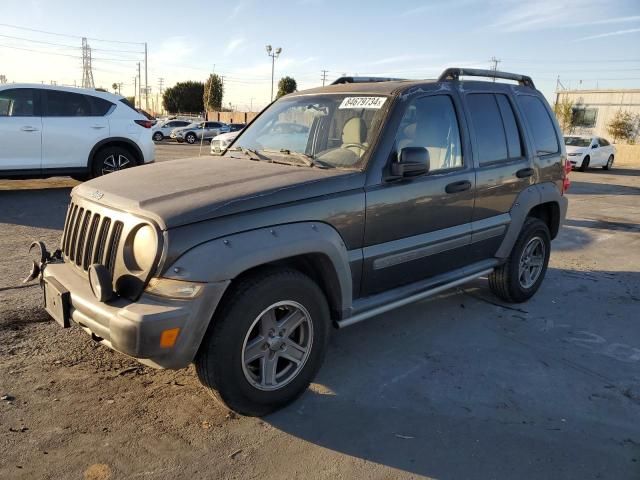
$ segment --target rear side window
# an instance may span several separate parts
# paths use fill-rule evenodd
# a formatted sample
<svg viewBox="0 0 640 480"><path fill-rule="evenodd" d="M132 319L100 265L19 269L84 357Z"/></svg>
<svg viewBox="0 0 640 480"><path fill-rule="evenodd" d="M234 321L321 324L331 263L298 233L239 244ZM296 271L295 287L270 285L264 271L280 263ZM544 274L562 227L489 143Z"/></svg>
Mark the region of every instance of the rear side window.
<svg viewBox="0 0 640 480"><path fill-rule="evenodd" d="M559 149L556 133L553 123L545 106L539 98L529 95L525 95L517 98L532 133L535 147L538 155L544 155L557 153Z"/></svg>
<svg viewBox="0 0 640 480"><path fill-rule="evenodd" d="M493 94L472 94L467 96L467 100L474 130L476 137L476 146L478 153L480 164L485 164L494 162L507 160L509 157L507 146L506 138L501 115L497 102Z"/></svg>
<svg viewBox="0 0 640 480"><path fill-rule="evenodd" d="M45 116L52 117L78 117L91 116L92 110L91 105L88 99L85 95L68 92L50 90L46 90Z"/></svg>
<svg viewBox="0 0 640 480"><path fill-rule="evenodd" d="M495 96L499 106L503 122L505 134L507 142L508 154L509 159L514 159L522 156L522 150L520 133L518 127L512 107L508 99L505 95L499 94Z"/></svg>
<svg viewBox="0 0 640 480"><path fill-rule="evenodd" d="M35 111L34 104L34 93L33 89L8 89L6 90L0 91L0 117L25 117L34 116Z"/></svg>
<svg viewBox="0 0 640 480"><path fill-rule="evenodd" d="M109 113L115 105L111 102L107 100L97 97L90 97L93 105L93 109L92 114L94 116L103 116Z"/></svg>

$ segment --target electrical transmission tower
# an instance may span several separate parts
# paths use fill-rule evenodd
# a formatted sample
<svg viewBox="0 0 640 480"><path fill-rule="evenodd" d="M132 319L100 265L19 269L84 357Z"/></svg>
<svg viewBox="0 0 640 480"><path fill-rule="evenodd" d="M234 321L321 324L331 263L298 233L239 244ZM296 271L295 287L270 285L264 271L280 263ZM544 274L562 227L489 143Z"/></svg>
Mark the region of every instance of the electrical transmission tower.
<svg viewBox="0 0 640 480"><path fill-rule="evenodd" d="M7 77L5 75L1 74L0 75L0 84L6 84L7 82Z"/></svg>
<svg viewBox="0 0 640 480"><path fill-rule="evenodd" d="M92 70L91 53L91 49L88 44L86 37L82 37L82 61L83 65L82 82L82 88L95 88L93 74Z"/></svg>
<svg viewBox="0 0 640 480"><path fill-rule="evenodd" d="M324 88L326 80L327 79L327 75L328 71L326 70L322 70L322 77L321 75L322 85Z"/></svg>

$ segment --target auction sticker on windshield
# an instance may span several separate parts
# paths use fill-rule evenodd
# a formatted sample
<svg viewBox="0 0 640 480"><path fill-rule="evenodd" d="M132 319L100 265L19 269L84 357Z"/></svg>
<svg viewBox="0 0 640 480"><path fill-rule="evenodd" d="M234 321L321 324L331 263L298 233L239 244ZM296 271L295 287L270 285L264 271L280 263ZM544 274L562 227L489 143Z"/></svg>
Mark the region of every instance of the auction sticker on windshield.
<svg viewBox="0 0 640 480"><path fill-rule="evenodd" d="M386 97L345 97L339 107L339 109L380 109L386 100Z"/></svg>

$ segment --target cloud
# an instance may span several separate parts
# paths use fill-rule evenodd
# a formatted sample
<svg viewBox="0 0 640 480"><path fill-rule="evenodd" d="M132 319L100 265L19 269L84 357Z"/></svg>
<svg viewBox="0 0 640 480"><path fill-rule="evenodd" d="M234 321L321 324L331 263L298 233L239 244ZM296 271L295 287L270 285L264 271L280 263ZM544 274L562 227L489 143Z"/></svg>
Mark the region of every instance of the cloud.
<svg viewBox="0 0 640 480"><path fill-rule="evenodd" d="M595 39L629 34L636 33L640 32L640 28L621 30L610 32L589 36L584 37L574 40L576 42Z"/></svg>
<svg viewBox="0 0 640 480"><path fill-rule="evenodd" d="M227 21L230 21L236 18L243 9L244 9L245 5L243 2L238 2L231 10L229 16L227 17Z"/></svg>
<svg viewBox="0 0 640 480"><path fill-rule="evenodd" d="M228 56L232 54L240 47L245 43L246 43L246 39L242 37L238 37L232 39L227 43L224 54L226 56Z"/></svg>
<svg viewBox="0 0 640 480"><path fill-rule="evenodd" d="M478 0L448 0L446 1L434 1L428 4L417 7L411 8L407 10L401 12L396 16L401 17L410 17L422 14L428 11L433 11L440 10L444 8L453 8L460 7L466 5L470 3L474 3Z"/></svg>

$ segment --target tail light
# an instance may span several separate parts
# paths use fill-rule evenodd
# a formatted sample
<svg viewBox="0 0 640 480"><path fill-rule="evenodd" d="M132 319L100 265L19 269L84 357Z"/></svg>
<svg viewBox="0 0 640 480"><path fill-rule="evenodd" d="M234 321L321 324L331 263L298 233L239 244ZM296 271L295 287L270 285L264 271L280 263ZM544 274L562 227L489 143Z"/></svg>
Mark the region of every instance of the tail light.
<svg viewBox="0 0 640 480"><path fill-rule="evenodd" d="M562 185L562 193L564 194L569 188L571 183L569 178L568 176L572 169L572 166L570 162L565 159L564 162L563 166Z"/></svg>
<svg viewBox="0 0 640 480"><path fill-rule="evenodd" d="M145 128L150 128L153 126L153 122L149 120L134 120L135 123Z"/></svg>

